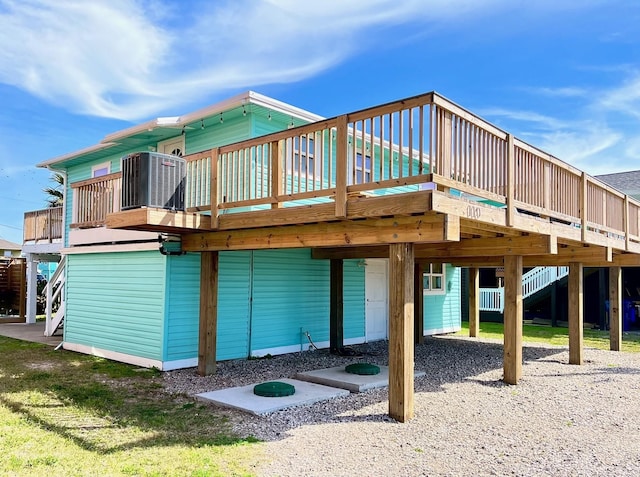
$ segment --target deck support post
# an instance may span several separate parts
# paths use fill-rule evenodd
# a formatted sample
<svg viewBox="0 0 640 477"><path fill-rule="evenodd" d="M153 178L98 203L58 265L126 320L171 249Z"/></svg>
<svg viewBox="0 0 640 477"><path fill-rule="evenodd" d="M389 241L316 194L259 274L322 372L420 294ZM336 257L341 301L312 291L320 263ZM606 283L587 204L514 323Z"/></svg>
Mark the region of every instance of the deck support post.
<svg viewBox="0 0 640 477"><path fill-rule="evenodd" d="M216 372L216 347L218 299L219 267L219 257L217 251L201 252L200 291L199 342L198 351L198 374L202 376L213 374Z"/></svg>
<svg viewBox="0 0 640 477"><path fill-rule="evenodd" d="M344 269L342 259L331 259L330 262L330 353L337 353L344 346L343 325L344 325L343 314L344 310L343 299Z"/></svg>
<svg viewBox="0 0 640 477"><path fill-rule="evenodd" d="M37 303L37 265L38 263L32 253L26 253L27 268L26 272L27 286L26 321L26 323L36 323Z"/></svg>
<svg viewBox="0 0 640 477"><path fill-rule="evenodd" d="M522 287L522 256L512 256L506 255L504 259L505 281L504 300L504 342L503 359L504 383L516 385L522 374L522 332L523 310Z"/></svg>
<svg viewBox="0 0 640 477"><path fill-rule="evenodd" d="M480 312L479 294L479 268L474 267L469 269L469 337L477 337L479 334Z"/></svg>
<svg viewBox="0 0 640 477"><path fill-rule="evenodd" d="M414 245L410 243L398 243L390 245L389 262L389 416L400 422L406 422L414 416L414 319Z"/></svg>
<svg viewBox="0 0 640 477"><path fill-rule="evenodd" d="M569 363L579 365L583 364L583 322L584 318L583 313L583 267L582 263L573 262L569 264L568 296L568 316L569 338Z"/></svg>
<svg viewBox="0 0 640 477"><path fill-rule="evenodd" d="M609 316L610 350L615 351L620 351L622 346L622 333L623 329L622 324L623 323L622 316L623 311L622 304L622 267L609 267Z"/></svg>
<svg viewBox="0 0 640 477"><path fill-rule="evenodd" d="M416 345L424 343L424 303L423 286L424 264L421 262L416 262L414 268L414 342Z"/></svg>

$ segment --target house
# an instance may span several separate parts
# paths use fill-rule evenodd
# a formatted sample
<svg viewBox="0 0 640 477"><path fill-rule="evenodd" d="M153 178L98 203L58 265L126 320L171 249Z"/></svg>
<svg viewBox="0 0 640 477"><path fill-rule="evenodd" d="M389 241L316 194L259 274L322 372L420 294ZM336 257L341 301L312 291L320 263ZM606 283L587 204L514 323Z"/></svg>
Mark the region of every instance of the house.
<svg viewBox="0 0 640 477"><path fill-rule="evenodd" d="M582 363L582 267L611 266L611 303L619 304L619 288L615 281L622 266L640 264L640 203L489 123L434 92L327 119L251 92L182 117L160 118L107 136L100 144L39 164L66 175L67 185L63 219L64 291L64 348L165 370L197 365L199 374L214 372L216 360L305 350L310 341L337 351L345 344L389 338L390 416L405 422L413 413L413 346L425 335L459 328L461 300L469 300L470 334L478 333L478 267L504 266L505 381L516 385L522 373L522 267L569 265L570 363ZM154 164L161 180L150 181L155 194L138 201L143 186L136 160ZM619 349L619 307L612 306L612 346ZM469 267L468 296L461 296L459 266ZM184 203L174 206L184 187Z"/></svg>
<svg viewBox="0 0 640 477"><path fill-rule="evenodd" d="M0 238L0 256L6 258L16 258L21 256L22 251L22 247L18 244L8 241L4 239Z"/></svg>
<svg viewBox="0 0 640 477"><path fill-rule="evenodd" d="M200 253L192 252L181 255L162 255L159 250L158 233L108 229L105 225L106 213L117 211L120 198L122 157L141 150L187 156L200 151L323 119L318 116L251 91L202 110L179 117L157 119L107 136L101 144L41 164L67 177L63 254L66 258L66 293L64 309L64 348L127 362L167 370L197 365L198 338ZM312 342L319 347L329 347L329 261L313 259L309 247L289 250L251 250L221 253L217 360L280 354L308 349ZM353 259L344 261L344 345L388 338L387 259ZM460 328L460 288L459 269L435 263L426 279L434 285L424 294L425 334L455 331ZM300 162L301 169L315 166Z"/></svg>

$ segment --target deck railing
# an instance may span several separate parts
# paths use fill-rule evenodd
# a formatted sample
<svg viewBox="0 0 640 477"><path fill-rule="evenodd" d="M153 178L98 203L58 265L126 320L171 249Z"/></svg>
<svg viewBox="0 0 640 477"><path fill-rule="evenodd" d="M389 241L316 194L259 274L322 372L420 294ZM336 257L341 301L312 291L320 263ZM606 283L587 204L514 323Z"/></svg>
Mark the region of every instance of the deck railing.
<svg viewBox="0 0 640 477"><path fill-rule="evenodd" d="M319 201L335 203L335 217L345 217L347 198L352 193L380 194L401 193L419 189L423 183L433 182L442 190L454 189L475 200L483 200L506 209L507 225L513 225L517 212L525 212L581 229L584 237L592 231L606 238L640 242L640 203L560 160L523 142L435 93L430 93L187 156L187 206L189 210L211 210L213 227L217 227L217 218L220 213L282 207Z"/></svg>
<svg viewBox="0 0 640 477"><path fill-rule="evenodd" d="M63 210L63 206L59 206L33 211L25 212L24 216L23 231L23 243L35 242L36 243L51 243L57 240L60 240L62 236Z"/></svg>
<svg viewBox="0 0 640 477"><path fill-rule="evenodd" d="M71 226L75 228L85 228L96 227L104 225L107 214L120 210L121 190L121 172L111 174L70 184L73 191L73 218Z"/></svg>

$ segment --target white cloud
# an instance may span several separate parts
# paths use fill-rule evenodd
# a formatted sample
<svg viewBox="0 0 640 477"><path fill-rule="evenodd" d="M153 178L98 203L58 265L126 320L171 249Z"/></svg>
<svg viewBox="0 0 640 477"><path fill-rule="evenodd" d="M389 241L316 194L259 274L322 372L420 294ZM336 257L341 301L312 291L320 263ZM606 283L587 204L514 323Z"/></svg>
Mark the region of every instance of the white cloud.
<svg viewBox="0 0 640 477"><path fill-rule="evenodd" d="M158 111L221 91L278 82L291 82L311 76L338 64L359 50L373 48L379 40L378 30L402 24L411 33L442 21L474 19L513 7L509 0L429 0L272 0L198 1L178 4L160 0L0 0L0 82L15 86L68 110L85 114L124 119L146 118ZM521 8L540 10L573 8L570 2L545 0Z"/></svg>

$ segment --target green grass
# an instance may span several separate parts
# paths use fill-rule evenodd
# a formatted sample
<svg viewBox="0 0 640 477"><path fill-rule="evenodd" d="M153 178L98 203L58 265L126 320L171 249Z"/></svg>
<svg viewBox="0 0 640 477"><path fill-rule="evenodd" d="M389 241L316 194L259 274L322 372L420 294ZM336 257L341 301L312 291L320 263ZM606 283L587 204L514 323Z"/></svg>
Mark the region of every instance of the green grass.
<svg viewBox="0 0 640 477"><path fill-rule="evenodd" d="M523 324L523 340L526 342L540 342L555 345L564 346L568 346L568 328ZM610 350L609 333L605 331L593 330L585 329L583 333L584 339L584 346L589 347L606 350ZM503 323L480 322L480 337L485 338L491 338L503 340ZM640 334L623 333L622 351L631 352L640 352ZM468 322L463 322L461 330L455 334L459 335L468 336Z"/></svg>
<svg viewBox="0 0 640 477"><path fill-rule="evenodd" d="M93 357L53 349L43 345L0 337L0 471L1 475L32 476L58 475L97 476L218 476L251 475L251 468L262 458L261 449L254 439L240 439L232 433L228 422L212 407L206 406L186 396L170 396L161 391L160 373Z"/></svg>

